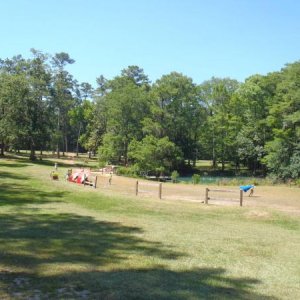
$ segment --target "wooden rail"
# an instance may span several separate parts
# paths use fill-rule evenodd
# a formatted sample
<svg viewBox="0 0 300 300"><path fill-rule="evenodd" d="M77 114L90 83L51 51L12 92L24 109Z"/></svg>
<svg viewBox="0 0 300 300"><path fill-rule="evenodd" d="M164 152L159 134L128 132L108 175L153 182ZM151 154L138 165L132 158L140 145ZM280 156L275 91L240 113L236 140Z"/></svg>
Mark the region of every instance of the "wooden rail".
<svg viewBox="0 0 300 300"><path fill-rule="evenodd" d="M162 183L159 183L158 186L158 195L159 199L162 199ZM136 181L135 186L135 195L137 196L139 192L139 181ZM147 186L155 186L151 184L152 185L148 184L144 184Z"/></svg>
<svg viewBox="0 0 300 300"><path fill-rule="evenodd" d="M238 193L239 191L239 200L240 206L243 206L243 190L235 191L237 190L228 190L216 189L212 189L206 188L205 195L205 204L208 204L208 200L210 199L209 194L209 192L221 192Z"/></svg>

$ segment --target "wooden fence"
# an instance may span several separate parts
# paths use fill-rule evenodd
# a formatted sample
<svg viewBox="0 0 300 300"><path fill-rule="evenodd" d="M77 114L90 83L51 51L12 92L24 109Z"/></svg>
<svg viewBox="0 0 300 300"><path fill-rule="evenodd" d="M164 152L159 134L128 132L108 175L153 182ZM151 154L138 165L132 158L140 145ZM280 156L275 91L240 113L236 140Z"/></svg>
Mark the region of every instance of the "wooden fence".
<svg viewBox="0 0 300 300"><path fill-rule="evenodd" d="M243 190L230 190L216 189L212 189L206 188L205 197L205 204L208 204L208 200L212 200L213 198L212 199L209 195L209 192L224 193L235 193L235 194L239 193L239 199L240 206L243 206ZM213 199L215 200L219 200L215 198Z"/></svg>

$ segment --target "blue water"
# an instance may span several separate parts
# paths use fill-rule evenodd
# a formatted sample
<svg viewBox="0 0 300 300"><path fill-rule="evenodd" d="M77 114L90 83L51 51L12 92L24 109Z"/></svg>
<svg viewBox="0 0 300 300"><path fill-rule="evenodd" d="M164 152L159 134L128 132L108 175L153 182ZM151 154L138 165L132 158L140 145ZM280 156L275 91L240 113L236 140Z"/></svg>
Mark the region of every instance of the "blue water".
<svg viewBox="0 0 300 300"><path fill-rule="evenodd" d="M220 176L201 176L200 179L200 184L203 183L209 183L214 184L219 182L220 181L228 181L236 179L239 180L243 180L243 181L251 183L253 181L253 177L248 177L236 176L232 177ZM192 183L192 176L188 176L184 177L178 177L178 181L181 182Z"/></svg>

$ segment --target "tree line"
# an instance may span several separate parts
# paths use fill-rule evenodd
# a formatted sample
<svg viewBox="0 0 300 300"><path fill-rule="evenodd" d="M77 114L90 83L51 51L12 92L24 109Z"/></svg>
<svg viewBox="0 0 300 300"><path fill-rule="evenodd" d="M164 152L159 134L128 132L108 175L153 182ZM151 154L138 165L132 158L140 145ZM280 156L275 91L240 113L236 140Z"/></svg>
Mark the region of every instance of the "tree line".
<svg viewBox="0 0 300 300"><path fill-rule="evenodd" d="M96 79L97 85L94 89L90 83L79 83L67 70L67 66L76 62L65 52L51 55L32 49L30 58L24 58L20 55L7 59L0 59L0 140L1 156L7 150L29 149L31 161L36 159L36 151L51 150L59 157L70 151L88 151L98 155L100 164L114 163L126 166L132 173L167 173L173 170L179 170L187 165L194 166L199 159L210 159L215 169L219 163L222 169L229 163L237 169L245 165L254 174L271 174L283 180L300 178L300 61L285 65L281 70L264 75L252 75L242 83L230 78L212 78L200 84L194 83L192 79L180 73L174 72L163 76L152 84L143 69L137 66L129 66L109 81L102 75Z"/></svg>

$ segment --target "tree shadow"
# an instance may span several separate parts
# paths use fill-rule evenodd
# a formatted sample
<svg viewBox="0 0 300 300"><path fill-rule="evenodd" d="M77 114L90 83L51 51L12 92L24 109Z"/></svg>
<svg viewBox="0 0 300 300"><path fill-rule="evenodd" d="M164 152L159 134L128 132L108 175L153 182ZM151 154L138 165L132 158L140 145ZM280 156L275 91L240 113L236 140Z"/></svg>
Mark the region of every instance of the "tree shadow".
<svg viewBox="0 0 300 300"><path fill-rule="evenodd" d="M20 173L14 173L3 171L1 169L0 176L0 180L5 179L22 180L28 180L28 176L26 176Z"/></svg>
<svg viewBox="0 0 300 300"><path fill-rule="evenodd" d="M21 168L29 166L29 164L25 163L24 160L15 160L15 158L13 163L9 162L11 163L4 162L6 163L1 162L1 159L0 162L0 167L13 168Z"/></svg>
<svg viewBox="0 0 300 300"><path fill-rule="evenodd" d="M10 183L0 182L0 206L10 205L11 206L19 206L31 204L43 204L51 202L51 203L56 202L62 202L64 197L68 194L64 191L57 191L47 192L32 188L27 185L18 182ZM4 175L3 171L0 177L13 179L16 180L26 180L29 178L23 178L23 175L8 173Z"/></svg>
<svg viewBox="0 0 300 300"><path fill-rule="evenodd" d="M59 167L69 167L74 165L70 164L69 164L63 160L67 158L65 157L58 158L54 157L45 157L41 160L39 159L32 161L29 160L29 154L20 154L16 155L10 154L5 155L7 156L2 157L6 162L1 162L1 158L0 161L0 167L15 168L20 168L29 166L35 164L35 165L52 166L54 167L54 163L53 158L59 165ZM9 162L8 164L7 162L8 160ZM83 164L78 164L81 165Z"/></svg>
<svg viewBox="0 0 300 300"><path fill-rule="evenodd" d="M38 265L42 263L54 263L61 262L97 264L102 265L108 262L113 263L123 260L123 252L134 250L134 253L142 253L146 255L156 255L168 259L176 259L180 254L173 251L161 250L161 243L146 242L135 236L143 232L139 228L123 226L119 223L95 221L93 218L71 214L21 214L17 216L2 216L0 223L2 230L0 234L0 240L8 237L7 241L12 240L16 241L21 240L26 241L26 247L22 246L22 253L25 251L28 255L21 255L19 259L15 260L16 254L10 255L7 253L6 257L7 261L13 262L20 267L27 266L34 269ZM113 249L117 249L120 253L107 254ZM17 250L17 242L13 247Z"/></svg>
<svg viewBox="0 0 300 300"><path fill-rule="evenodd" d="M250 299L254 300L257 299L275 300L276 298L260 294L252 291L253 287L261 282L257 280L249 278L234 278L226 276L226 270L222 268L195 268L190 270L178 271L171 270L161 267L155 267L157 268L129 270L121 270L109 272L93 272L86 274L87 278L85 287L89 287L90 294L97 299L105 298L114 299L172 299L176 300L193 299ZM95 288L88 286L88 282L93 278L99 285ZM71 276L72 282L76 282L76 278L78 274ZM77 293L83 288L77 285ZM110 282L109 289L106 285Z"/></svg>
<svg viewBox="0 0 300 300"><path fill-rule="evenodd" d="M14 172L0 171L0 206L10 205L14 206L18 206L32 204L44 204L48 202L61 202L63 198L67 195L67 191L54 191L48 192L38 189L30 187L28 181L30 178L29 174L26 176L20 172L18 173ZM19 163L0 164L6 167L10 167L15 168L27 165L23 163L17 164Z"/></svg>
<svg viewBox="0 0 300 300"><path fill-rule="evenodd" d="M55 162L50 160L44 159L42 160L37 160L33 162L33 164L46 166L50 166L54 167ZM59 168L61 167L65 167L69 168L72 167L76 167L76 164L71 164L63 161L63 159L58 159L54 161L58 162L57 163Z"/></svg>
<svg viewBox="0 0 300 300"><path fill-rule="evenodd" d="M176 271L165 269L162 267L155 267L157 268L108 271L96 272L71 272L56 276L43 276L29 275L23 272L15 272L5 271L0 272L0 282L4 288L7 296L13 296L16 294L27 297L23 299L113 299L168 299L172 300L205 299L211 300L220 299L230 300L234 299L239 300L275 300L280 299L274 296L269 296L253 291L253 287L261 282L257 280L249 278L234 278L226 276L226 270L221 268L199 268L183 271ZM49 283L51 283L51 289L49 289ZM36 297L42 295L42 297Z"/></svg>
<svg viewBox="0 0 300 300"><path fill-rule="evenodd" d="M1 256L0 287L5 292L1 296L14 297L14 293L20 293L24 298L37 297L38 292L50 299L181 299L276 299L257 294L251 290L260 281L249 278L232 278L226 275L226 270L221 268L200 268L180 271L167 269L163 265L149 264L149 268L141 268L133 262L129 262L130 258L135 257L142 261L152 260L157 258L164 264L171 260L176 260L185 255L175 251L169 246L161 242L147 241L141 237L143 230L137 227L125 226L117 222L110 222L98 221L90 217L71 214L65 214L23 213L17 215L5 214L0 215L0 252ZM45 272L48 266L52 270L53 274Z"/></svg>
<svg viewBox="0 0 300 300"><path fill-rule="evenodd" d="M233 278L228 276L225 269L219 268L203 268L180 270L172 270L166 267L186 254L173 250L171 246L162 242L150 241L143 238L143 231L140 227L126 226L117 222L100 221L88 216L84 216L68 213L45 213L42 209L34 211L23 209L25 204L42 204L55 201L62 201L67 192L45 192L22 184L22 174L2 174L16 180L13 187L0 183L0 205L10 205L15 213L4 212L0 214L0 298L6 299L173 299L177 300L190 299L276 299L255 293L252 289L261 282L257 280L249 278Z"/></svg>

